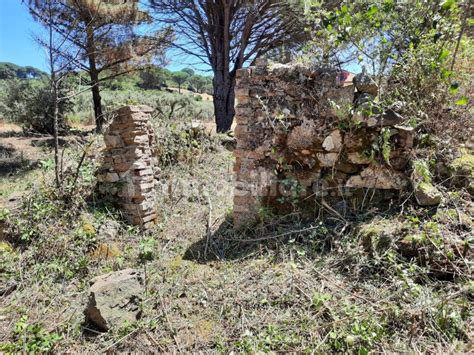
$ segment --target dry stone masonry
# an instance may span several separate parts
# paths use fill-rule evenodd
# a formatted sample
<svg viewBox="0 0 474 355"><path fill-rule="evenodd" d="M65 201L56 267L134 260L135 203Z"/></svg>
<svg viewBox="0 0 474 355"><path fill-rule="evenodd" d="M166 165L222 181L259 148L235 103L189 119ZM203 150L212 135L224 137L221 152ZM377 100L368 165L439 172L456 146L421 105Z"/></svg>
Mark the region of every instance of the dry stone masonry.
<svg viewBox="0 0 474 355"><path fill-rule="evenodd" d="M99 191L105 194L118 204L123 212L125 217L131 224L140 226L146 229L153 225L157 217L155 205L155 181L154 177L158 169L156 155L156 140L154 131L149 120L152 109L147 106L126 106L117 110L113 120L104 135L105 146L104 161L98 175L98 185Z"/></svg>
<svg viewBox="0 0 474 355"><path fill-rule="evenodd" d="M302 211L314 212L324 206L342 214L351 208L361 208L370 202L391 200L411 184L406 171L414 138L414 129L402 124L404 120L397 112L397 105L385 110L378 109L374 101L378 88L369 76L363 73L356 76L353 83L346 80L347 72L317 69L297 64L269 64L264 60L257 60L256 66L239 70L237 74L236 95L237 101L235 134L237 141L235 156L234 222L237 226L254 220L260 212L270 208L274 212L287 212L297 207Z"/></svg>

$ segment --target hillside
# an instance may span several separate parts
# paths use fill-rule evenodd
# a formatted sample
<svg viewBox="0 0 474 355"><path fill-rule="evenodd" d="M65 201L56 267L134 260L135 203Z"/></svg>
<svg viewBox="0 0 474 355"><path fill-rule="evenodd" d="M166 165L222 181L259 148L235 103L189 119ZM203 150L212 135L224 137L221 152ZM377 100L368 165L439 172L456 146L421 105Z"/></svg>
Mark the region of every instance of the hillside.
<svg viewBox="0 0 474 355"><path fill-rule="evenodd" d="M2 192L7 208L2 210L2 308L7 315L0 319L4 347L8 352L23 349L65 351L148 351L151 347L164 352L213 351L300 351L317 348L320 352L351 351L403 352L413 349L435 352L448 351L467 352L471 349L472 325L470 316L473 290L469 275L472 259L455 257L446 250L447 243L472 235L472 202L464 190L446 189L443 204L434 210L407 206L380 213L375 210L347 220L336 218L309 221L295 214L279 217L266 216L255 227L239 232L234 231L229 214L232 207L232 154L226 136L185 136L188 125L184 120L182 128L155 122L161 149L161 180L174 182L165 194L158 194L159 222L153 231L144 234L126 224L116 209L93 198L90 193L95 182L93 176L102 139L94 135L66 140L66 168L75 164L86 141L92 143L76 190L66 205L58 199L48 183L53 173L48 145L38 144L44 140L29 139L30 144L45 147L32 157L19 146L16 151L3 150L5 159L18 158L18 165L1 177ZM132 267L146 274L141 319L104 334L84 322L83 313L87 302L88 282L93 276ZM417 244L430 258L424 261L412 258L399 248L415 238ZM375 250L367 249L367 240L373 243ZM393 244L380 244L388 238ZM40 164L30 164L37 158Z"/></svg>
<svg viewBox="0 0 474 355"><path fill-rule="evenodd" d="M0 62L0 80L11 79L15 78L18 79L38 79L47 76L46 73L36 68L29 66L19 66L13 63L5 62Z"/></svg>

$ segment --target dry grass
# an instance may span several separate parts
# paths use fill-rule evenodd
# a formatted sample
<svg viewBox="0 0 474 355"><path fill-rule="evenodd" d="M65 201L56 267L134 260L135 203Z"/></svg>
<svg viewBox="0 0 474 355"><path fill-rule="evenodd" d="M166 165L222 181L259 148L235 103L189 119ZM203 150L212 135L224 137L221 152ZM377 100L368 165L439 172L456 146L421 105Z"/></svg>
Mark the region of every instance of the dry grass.
<svg viewBox="0 0 474 355"><path fill-rule="evenodd" d="M303 221L295 214L279 218L266 215L260 225L235 233L228 219L232 204L232 153L221 146L185 163L169 166L162 171L162 181L174 181L169 192L160 196L161 222L152 233L143 234L120 223L118 235L107 237L102 227L121 218L113 210L91 199L67 209L56 201L48 199L49 191L30 192L28 217L36 221L37 230L29 241L0 243L1 290L13 284L13 289L1 296L0 341L15 351L31 349L33 343L58 352L140 351L181 352L257 352L261 351L330 352L472 352L473 312L472 254L453 255L448 253L452 241L472 244L472 200L465 192L445 192L445 203L437 209L415 209L406 205L403 210L368 213L353 220L343 220L330 216L324 221ZM127 267L139 268L146 274L146 285L143 290L143 319L108 333L95 334L84 321L83 311L87 300L88 280L94 276ZM418 246L421 253L410 256L400 249L406 236L424 234ZM101 253L103 248L115 250L113 258ZM180 180L193 187L187 190L174 183Z"/></svg>

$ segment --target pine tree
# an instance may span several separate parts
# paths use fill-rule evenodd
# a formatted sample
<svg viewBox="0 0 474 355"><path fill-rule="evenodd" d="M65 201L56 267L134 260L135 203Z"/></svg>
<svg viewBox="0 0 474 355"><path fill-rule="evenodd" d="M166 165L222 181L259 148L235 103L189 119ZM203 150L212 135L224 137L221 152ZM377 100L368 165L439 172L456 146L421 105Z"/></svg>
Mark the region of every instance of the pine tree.
<svg viewBox="0 0 474 355"><path fill-rule="evenodd" d="M68 63L73 63L74 69L86 72L89 77L89 82L92 92L94 111L97 131L101 132L104 122L104 115L102 109L100 91L100 84L105 81L130 72L147 63L153 58L163 58L164 51L171 35L171 30L167 28L149 35L139 35L136 31L136 27L151 22L151 18L147 12L140 9L138 0L53 0L53 8L56 13L53 28L69 45L67 49L58 54L64 58ZM48 9L43 0L29 0L29 8L34 18L40 22L45 22Z"/></svg>

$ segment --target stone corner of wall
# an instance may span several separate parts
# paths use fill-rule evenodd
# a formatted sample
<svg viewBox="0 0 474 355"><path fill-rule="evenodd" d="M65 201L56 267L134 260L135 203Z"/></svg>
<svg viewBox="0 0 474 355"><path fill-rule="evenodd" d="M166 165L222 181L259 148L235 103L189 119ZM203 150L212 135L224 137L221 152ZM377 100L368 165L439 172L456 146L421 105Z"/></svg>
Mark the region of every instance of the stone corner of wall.
<svg viewBox="0 0 474 355"><path fill-rule="evenodd" d="M359 189L374 189L382 195L392 196L389 191L404 191L410 186L407 169L414 140L414 130L403 125L403 118L394 111L384 111L374 116L366 116L357 112L366 102L377 95L378 86L364 76L360 82L350 78L347 73L339 70L321 69L296 63L280 64L257 60L254 66L238 70L235 92L237 101L235 118L237 123L234 133L237 141L234 169L236 186L234 193L234 226L240 226L256 218L259 207L268 207L283 211L276 201L286 198L282 182L293 179L307 196L323 197L334 202L357 198ZM366 154L375 143L379 144L383 133L390 130L390 157L367 158ZM344 107L348 108L347 117L358 124L350 129L344 128L340 110ZM251 198L239 196L243 191L253 194Z"/></svg>

